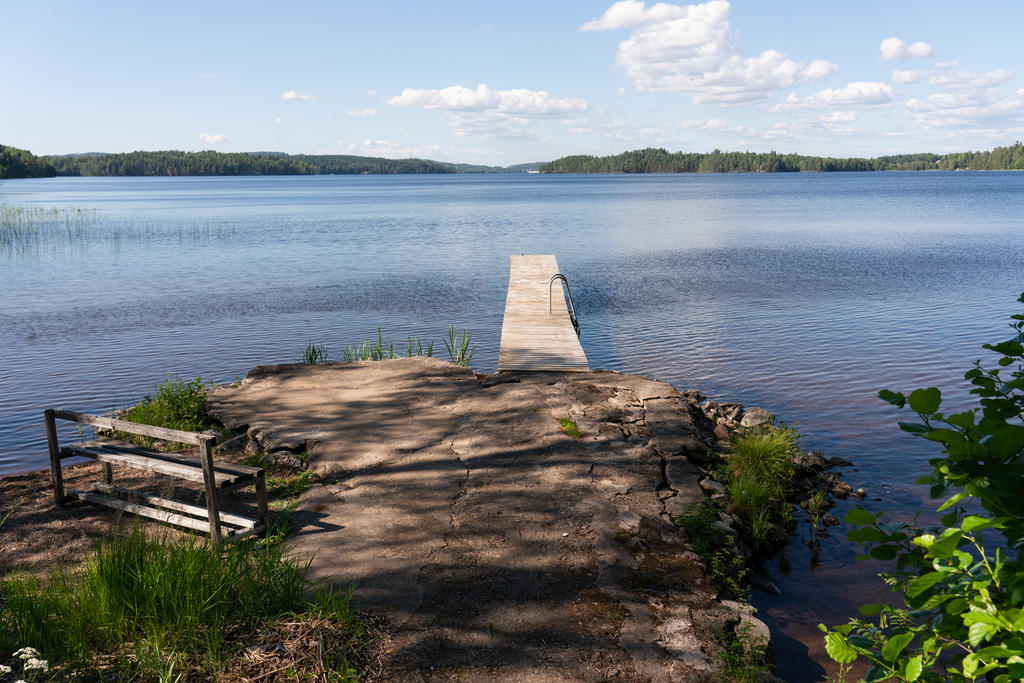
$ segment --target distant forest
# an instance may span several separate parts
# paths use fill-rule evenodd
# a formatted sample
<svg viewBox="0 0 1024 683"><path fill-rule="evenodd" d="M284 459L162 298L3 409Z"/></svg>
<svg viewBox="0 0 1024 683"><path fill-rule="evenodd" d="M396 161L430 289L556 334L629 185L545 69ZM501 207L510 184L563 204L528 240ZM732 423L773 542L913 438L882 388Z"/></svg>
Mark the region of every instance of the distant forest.
<svg viewBox="0 0 1024 683"><path fill-rule="evenodd" d="M55 168L44 159L34 155L29 151L0 144L0 179L15 178L27 178L50 177L57 175Z"/></svg>
<svg viewBox="0 0 1024 683"><path fill-rule="evenodd" d="M586 155L567 156L541 166L540 173L635 173L818 172L908 170L1005 170L1024 169L1024 144L1018 142L1009 147L998 147L990 151L954 153L943 155L925 153L883 156L875 158L832 158L791 154L714 151L710 153L668 152L664 149L652 148L631 151L612 156L598 157Z"/></svg>
<svg viewBox="0 0 1024 683"><path fill-rule="evenodd" d="M832 158L791 154L714 151L710 153L669 152L663 149L648 148L605 157L582 155L565 157L544 164L534 163L507 167L455 164L419 159L391 159L345 155L294 155L272 152L239 153L163 151L110 154L83 154L38 157L23 149L0 145L0 179L9 178L65 176L205 176L252 175L475 173L514 172L539 169L543 173L811 172L909 170L1024 170L1024 144L1018 142L1011 146L996 148L990 151L952 153L943 155L925 153L882 156L874 158Z"/></svg>
<svg viewBox="0 0 1024 683"><path fill-rule="evenodd" d="M130 153L67 155L43 157L52 164L58 176L200 176L267 175L451 173L456 170L452 165L423 159L391 159L345 155L291 155L269 152L240 153L164 151L143 152L138 151Z"/></svg>

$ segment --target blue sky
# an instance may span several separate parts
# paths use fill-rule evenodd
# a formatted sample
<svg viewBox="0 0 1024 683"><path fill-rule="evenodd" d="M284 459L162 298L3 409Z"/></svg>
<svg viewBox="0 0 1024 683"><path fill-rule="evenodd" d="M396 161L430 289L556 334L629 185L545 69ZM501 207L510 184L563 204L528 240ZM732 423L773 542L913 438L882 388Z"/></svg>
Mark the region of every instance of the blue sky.
<svg viewBox="0 0 1024 683"><path fill-rule="evenodd" d="M359 154L501 164L546 160L569 154L612 154L649 145L684 151L743 150L848 156L986 149L1024 139L1024 51L1020 37L1024 6L1019 0L960 2L904 0L841 2L714 0L702 3L600 2L301 2L289 3L109 2L0 0L0 142L45 154L169 149Z"/></svg>

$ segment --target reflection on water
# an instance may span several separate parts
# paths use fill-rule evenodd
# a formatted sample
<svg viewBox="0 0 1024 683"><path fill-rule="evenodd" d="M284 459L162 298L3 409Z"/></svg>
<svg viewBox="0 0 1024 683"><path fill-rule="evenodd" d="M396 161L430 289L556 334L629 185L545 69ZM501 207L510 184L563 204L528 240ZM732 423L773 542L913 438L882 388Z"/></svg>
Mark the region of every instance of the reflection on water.
<svg viewBox="0 0 1024 683"><path fill-rule="evenodd" d="M911 483L923 473L929 450L896 430L897 412L874 397L879 389L937 385L961 400L967 395L961 375L982 352L981 343L1002 338L1024 274L1024 173L878 173L681 176L429 176L70 179L21 180L0 182L0 201L10 206L82 210L97 217L98 227L137 226L133 239L96 239L0 255L0 472L39 467L47 463L40 411L53 404L89 411L106 411L149 392L169 372L228 381L257 364L295 361L311 338L327 343L331 357L382 332L386 337L442 340L450 323L469 329L477 346L473 364L478 371L494 371L510 253L554 253L572 285L591 366L645 374L722 399L765 406L804 433L804 446L851 459L858 467L844 476L888 508L913 509L925 494ZM807 629L819 620L842 622L851 602L849 571L854 551L835 538L822 542L822 566L812 574L798 543L788 553L793 572L778 581L800 603L757 598L791 647L783 676L795 680L815 680L799 650L819 647Z"/></svg>

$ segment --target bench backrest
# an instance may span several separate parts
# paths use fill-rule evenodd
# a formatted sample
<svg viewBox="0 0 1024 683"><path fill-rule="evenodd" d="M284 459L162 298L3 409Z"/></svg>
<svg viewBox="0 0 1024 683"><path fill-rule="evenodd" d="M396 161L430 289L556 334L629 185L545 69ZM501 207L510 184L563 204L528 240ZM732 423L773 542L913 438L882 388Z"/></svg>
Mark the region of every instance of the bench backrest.
<svg viewBox="0 0 1024 683"><path fill-rule="evenodd" d="M88 425L176 442L198 445L214 442L217 438L211 435L142 424L121 420L60 409L49 409L44 412L52 415L53 417Z"/></svg>

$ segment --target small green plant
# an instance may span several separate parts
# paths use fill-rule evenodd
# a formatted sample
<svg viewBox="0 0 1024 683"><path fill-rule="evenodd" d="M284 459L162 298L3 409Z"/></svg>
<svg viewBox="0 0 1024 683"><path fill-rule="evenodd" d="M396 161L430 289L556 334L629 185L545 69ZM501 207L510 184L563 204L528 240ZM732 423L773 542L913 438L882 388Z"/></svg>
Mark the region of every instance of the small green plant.
<svg viewBox="0 0 1024 683"><path fill-rule="evenodd" d="M746 601L749 593L743 582L748 570L745 563L739 553L734 538L716 526L722 508L713 502L705 501L693 505L683 514L675 519L675 525L683 529L692 548L704 561L708 573L719 589L741 601Z"/></svg>
<svg viewBox="0 0 1024 683"><path fill-rule="evenodd" d="M575 421L568 417L561 417L557 419L561 426L562 431L573 439L578 440L582 439L583 435L580 431Z"/></svg>
<svg viewBox="0 0 1024 683"><path fill-rule="evenodd" d="M320 479L313 470L305 469L294 475L287 476L277 475L268 476L266 482L269 494L275 497L294 498L301 495Z"/></svg>
<svg viewBox="0 0 1024 683"><path fill-rule="evenodd" d="M771 670L768 664L767 643L753 635L751 625L747 622L741 622L736 628L735 633L721 635L717 640L723 649L720 658L722 679L731 683L755 683L764 680L765 675L770 674Z"/></svg>
<svg viewBox="0 0 1024 683"><path fill-rule="evenodd" d="M300 361L305 364L316 364L328 361L328 352L326 346L312 340L308 342Z"/></svg>
<svg viewBox="0 0 1024 683"><path fill-rule="evenodd" d="M453 323L449 329L448 338L444 342L453 364L469 368L476 345L471 345L471 339L469 334L464 328L459 336L457 334Z"/></svg>
<svg viewBox="0 0 1024 683"><path fill-rule="evenodd" d="M812 533L818 529L821 522L821 517L825 509L824 507L825 491L819 489L813 493L811 497L807 502L807 507Z"/></svg>
<svg viewBox="0 0 1024 683"><path fill-rule="evenodd" d="M861 606L862 617L831 628L818 625L825 634L826 652L843 666L862 659L870 663L866 681L989 681L996 683L1024 680L1024 513L1024 498L1021 494L1024 467L1024 314L1012 315L1013 339L983 346L999 355L996 368L984 368L979 360L965 375L979 401L979 407L949 414L941 412L942 398L939 388L917 389L908 395L883 389L878 396L901 409L908 405L920 420L899 423L904 431L943 445L943 455L930 460L933 472L918 483L930 484L933 499L947 498L937 509L946 512L938 526L923 528L904 522L880 522L881 515L858 507L846 514L845 521L856 528L847 533L849 540L865 544L867 557L895 562L895 570L880 574L884 582L899 596L902 606L886 603ZM969 512L966 506L971 497L982 509ZM1002 534L1002 543L993 537Z"/></svg>

